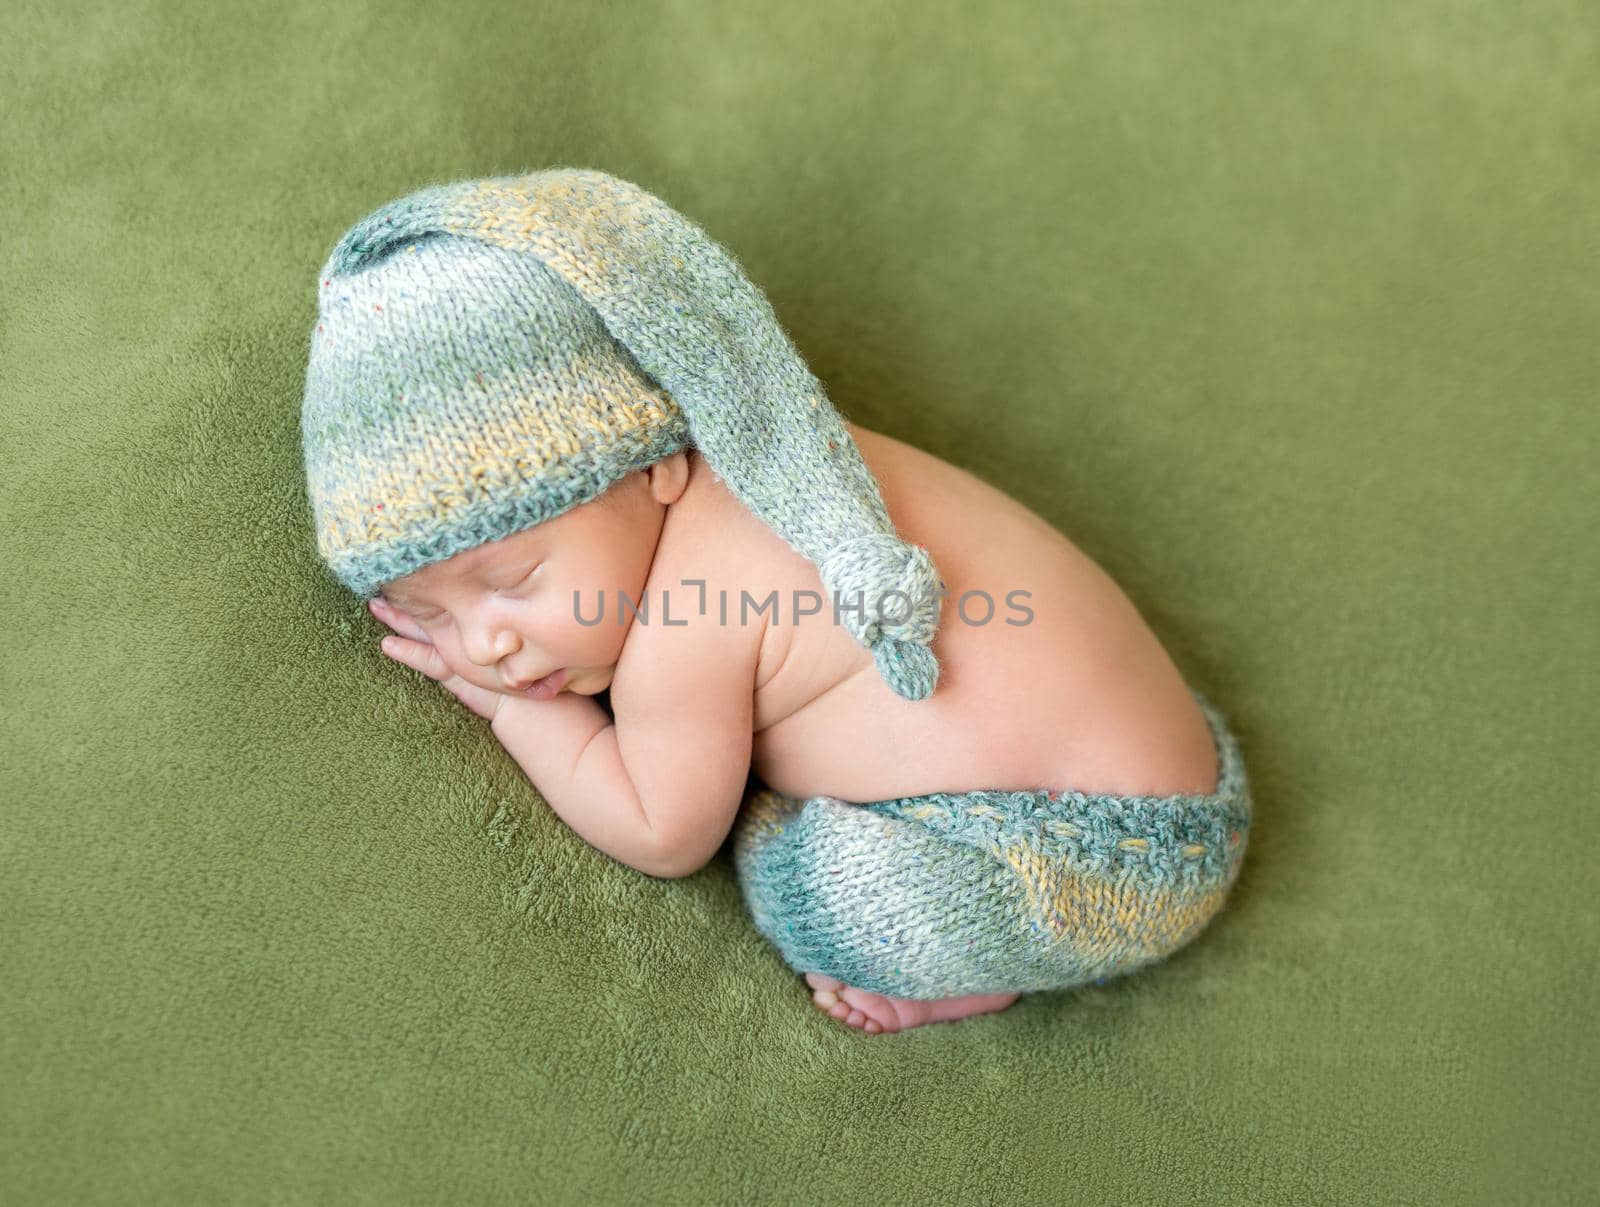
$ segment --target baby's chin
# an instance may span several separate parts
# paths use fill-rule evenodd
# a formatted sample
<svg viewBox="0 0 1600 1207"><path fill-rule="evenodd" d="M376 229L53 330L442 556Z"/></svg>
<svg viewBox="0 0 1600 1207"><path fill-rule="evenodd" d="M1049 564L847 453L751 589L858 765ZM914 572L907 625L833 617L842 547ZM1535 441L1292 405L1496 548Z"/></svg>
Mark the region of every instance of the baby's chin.
<svg viewBox="0 0 1600 1207"><path fill-rule="evenodd" d="M610 687L614 674L614 667L602 667L600 668L583 668L570 672L567 682L563 686L562 691L589 696L596 695Z"/></svg>

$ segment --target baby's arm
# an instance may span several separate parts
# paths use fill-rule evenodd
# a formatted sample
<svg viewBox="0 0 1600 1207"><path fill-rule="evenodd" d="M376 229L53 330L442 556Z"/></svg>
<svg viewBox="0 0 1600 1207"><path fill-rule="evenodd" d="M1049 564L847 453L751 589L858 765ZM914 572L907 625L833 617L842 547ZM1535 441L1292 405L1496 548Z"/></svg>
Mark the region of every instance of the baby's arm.
<svg viewBox="0 0 1600 1207"><path fill-rule="evenodd" d="M554 810L581 838L614 858L652 876L671 878L692 874L710 860L731 830L747 783L752 745L754 676L759 655L760 626L720 626L708 617L691 616L686 625L638 624L623 652L612 688L613 722L593 698L564 692L548 702L514 697L503 702L490 727Z"/></svg>

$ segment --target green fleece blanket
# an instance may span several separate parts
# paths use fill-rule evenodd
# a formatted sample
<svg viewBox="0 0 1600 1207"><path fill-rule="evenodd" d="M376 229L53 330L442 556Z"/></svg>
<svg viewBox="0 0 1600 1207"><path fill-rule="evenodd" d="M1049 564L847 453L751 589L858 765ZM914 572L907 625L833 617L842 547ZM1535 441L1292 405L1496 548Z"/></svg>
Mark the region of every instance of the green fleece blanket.
<svg viewBox="0 0 1600 1207"><path fill-rule="evenodd" d="M10 5L1 16L0 585L8 646L0 667L0 1198L9 1203L1014 1202L1579 1202L1595 1183L1597 759L1597 219L1600 23L1592 4L1014 3L278 4ZM727 853L687 880L651 880L584 845L545 805L479 719L377 648L384 631L317 563L303 488L296 426L319 264L354 218L423 183L559 164L600 167L663 195L737 253L846 417L925 448L996 483L1068 534L1122 584L1186 673L1236 726L1256 797L1250 852L1230 904L1193 945L1140 974L956 1024L870 1037L827 1019L742 913Z"/></svg>

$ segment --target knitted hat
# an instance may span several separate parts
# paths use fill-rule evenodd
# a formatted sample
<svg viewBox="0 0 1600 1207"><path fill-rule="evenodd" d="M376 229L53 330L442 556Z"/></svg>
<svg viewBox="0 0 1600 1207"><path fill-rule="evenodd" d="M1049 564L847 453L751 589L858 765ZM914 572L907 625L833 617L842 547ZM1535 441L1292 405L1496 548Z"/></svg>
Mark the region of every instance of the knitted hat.
<svg viewBox="0 0 1600 1207"><path fill-rule="evenodd" d="M893 691L913 701L931 695L939 673L931 645L939 620L942 584L926 550L897 537L875 481L832 403L733 256L697 225L636 185L595 170L560 168L426 187L381 207L344 233L323 267L301 419L304 461L319 553L342 584L366 600L385 583L461 551L539 524L601 494L632 472L693 444L725 486L795 550L815 564L840 621L871 653Z"/></svg>

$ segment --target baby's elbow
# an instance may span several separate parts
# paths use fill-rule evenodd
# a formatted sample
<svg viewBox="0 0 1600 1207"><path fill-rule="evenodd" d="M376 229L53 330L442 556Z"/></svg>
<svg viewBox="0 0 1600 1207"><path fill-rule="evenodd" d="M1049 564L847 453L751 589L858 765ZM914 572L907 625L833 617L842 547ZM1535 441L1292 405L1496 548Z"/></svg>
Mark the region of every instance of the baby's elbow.
<svg viewBox="0 0 1600 1207"><path fill-rule="evenodd" d="M722 775L704 758L697 774L684 767L676 782L688 787L679 793L661 792L646 795L653 803L647 811L653 837L651 858L657 877L675 879L691 876L711 862L730 833L744 798L749 764L728 763Z"/></svg>

